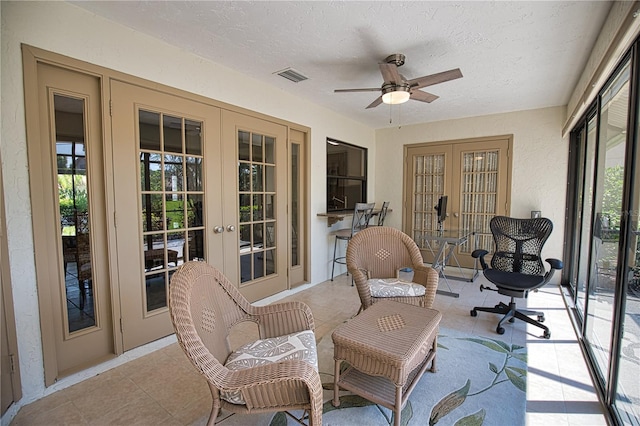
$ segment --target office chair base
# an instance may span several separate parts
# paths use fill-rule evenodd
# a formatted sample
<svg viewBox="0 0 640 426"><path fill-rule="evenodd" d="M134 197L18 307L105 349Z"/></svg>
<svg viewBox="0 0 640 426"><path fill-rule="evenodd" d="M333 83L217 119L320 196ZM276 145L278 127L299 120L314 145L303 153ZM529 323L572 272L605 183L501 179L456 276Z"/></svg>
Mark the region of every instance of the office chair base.
<svg viewBox="0 0 640 426"><path fill-rule="evenodd" d="M549 339L551 335L548 327L542 324L544 321L544 313L536 311L526 310L518 310L514 301L512 301L508 305L501 302L492 308L488 307L474 307L470 312L471 317L477 317L477 311L494 313L504 315L496 327L496 332L501 335L505 333L503 325L506 321L513 323L517 319L521 320L528 323L541 328L544 330L542 338ZM537 316L537 321L529 316L529 315L533 315Z"/></svg>

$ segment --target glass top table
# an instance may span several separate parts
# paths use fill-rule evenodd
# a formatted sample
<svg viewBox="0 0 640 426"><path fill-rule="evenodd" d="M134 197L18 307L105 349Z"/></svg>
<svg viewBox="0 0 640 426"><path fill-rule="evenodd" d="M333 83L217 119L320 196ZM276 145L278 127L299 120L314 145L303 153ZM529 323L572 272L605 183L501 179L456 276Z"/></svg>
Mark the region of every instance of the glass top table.
<svg viewBox="0 0 640 426"><path fill-rule="evenodd" d="M459 293L452 292L449 284L448 279L453 279L473 282L479 274L477 267L474 267L470 276L464 273L455 254L457 247L467 243L469 239L477 235L476 231L461 229L451 229L447 230L441 230L425 231L417 243L422 243L433 255L432 267L439 272L449 290L450 291L438 290L437 293L453 297L459 297ZM460 276L451 275L447 276L445 272L447 264L457 267Z"/></svg>

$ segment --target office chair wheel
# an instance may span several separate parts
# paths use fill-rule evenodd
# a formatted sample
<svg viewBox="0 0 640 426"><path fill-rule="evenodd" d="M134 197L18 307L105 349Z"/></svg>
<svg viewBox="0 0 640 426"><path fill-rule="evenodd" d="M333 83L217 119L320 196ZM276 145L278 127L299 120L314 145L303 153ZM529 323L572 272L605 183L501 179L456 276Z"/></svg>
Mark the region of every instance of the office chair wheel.
<svg viewBox="0 0 640 426"><path fill-rule="evenodd" d="M545 330L543 336L544 339L550 339L551 334L550 333L548 330Z"/></svg>
<svg viewBox="0 0 640 426"><path fill-rule="evenodd" d="M537 318L538 322L542 323L546 320L545 319L544 315L539 315Z"/></svg>
<svg viewBox="0 0 640 426"><path fill-rule="evenodd" d="M474 309L473 308L470 312L470 316L473 317L477 317L477 315L478 315L476 310Z"/></svg>
<svg viewBox="0 0 640 426"><path fill-rule="evenodd" d="M510 322L508 323L513 323L515 322L515 318L513 317L508 320Z"/></svg>
<svg viewBox="0 0 640 426"><path fill-rule="evenodd" d="M496 328L496 332L501 335L503 335L505 333L505 329L503 327L499 326Z"/></svg>

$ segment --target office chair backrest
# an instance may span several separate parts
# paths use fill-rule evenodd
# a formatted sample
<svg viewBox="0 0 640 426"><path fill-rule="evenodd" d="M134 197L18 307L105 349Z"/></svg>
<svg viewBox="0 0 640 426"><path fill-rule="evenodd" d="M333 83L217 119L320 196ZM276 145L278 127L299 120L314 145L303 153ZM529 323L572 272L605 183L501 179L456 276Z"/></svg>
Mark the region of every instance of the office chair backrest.
<svg viewBox="0 0 640 426"><path fill-rule="evenodd" d="M368 224L372 214L375 203L356 203L352 220L351 234L352 236L359 231L368 227Z"/></svg>
<svg viewBox="0 0 640 426"><path fill-rule="evenodd" d="M494 238L495 248L491 262L491 268L507 272L516 272L531 275L544 275L545 269L541 257L542 248L552 231L553 226L551 221L547 218L519 219L502 216L496 216L490 220L490 228Z"/></svg>

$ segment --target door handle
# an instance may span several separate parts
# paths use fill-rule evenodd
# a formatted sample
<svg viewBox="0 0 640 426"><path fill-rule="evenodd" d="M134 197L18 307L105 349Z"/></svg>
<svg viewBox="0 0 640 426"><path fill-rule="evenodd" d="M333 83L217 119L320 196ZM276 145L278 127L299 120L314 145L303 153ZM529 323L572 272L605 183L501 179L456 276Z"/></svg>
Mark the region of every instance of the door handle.
<svg viewBox="0 0 640 426"><path fill-rule="evenodd" d="M458 214L457 212L453 214L455 218L458 218L459 216L459 212Z"/></svg>
<svg viewBox="0 0 640 426"><path fill-rule="evenodd" d="M227 228L226 228L228 232L234 232L235 230L235 226L233 225L228 225Z"/></svg>
<svg viewBox="0 0 640 426"><path fill-rule="evenodd" d="M214 233L218 234L224 232L224 228L221 226L217 226L213 228L214 232Z"/></svg>

